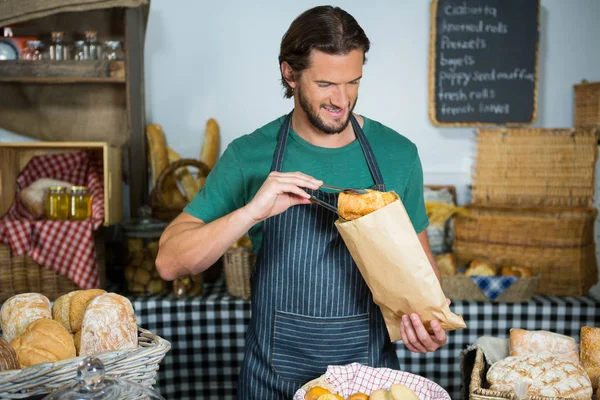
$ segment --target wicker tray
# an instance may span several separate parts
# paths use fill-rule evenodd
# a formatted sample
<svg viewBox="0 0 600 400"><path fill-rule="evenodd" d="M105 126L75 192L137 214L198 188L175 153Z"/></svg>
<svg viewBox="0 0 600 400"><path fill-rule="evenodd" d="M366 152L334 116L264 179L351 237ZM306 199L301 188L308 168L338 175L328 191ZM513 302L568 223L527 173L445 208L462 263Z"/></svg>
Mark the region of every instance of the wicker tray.
<svg viewBox="0 0 600 400"><path fill-rule="evenodd" d="M106 377L126 379L150 388L155 384L159 364L171 347L170 343L164 339L138 326L139 338L139 347L134 350L128 350L107 352L97 355L104 365L106 373ZM37 395L44 395L67 384L76 382L76 373L79 362L86 357L79 357L52 363L42 363L25 369L0 372L0 391L3 399L22 399Z"/></svg>
<svg viewBox="0 0 600 400"><path fill-rule="evenodd" d="M223 267L228 293L232 296L241 298L247 300L251 299L251 290L250 277L255 260L255 256L251 248L245 247L239 247L237 248L230 248L223 256Z"/></svg>
<svg viewBox="0 0 600 400"><path fill-rule="evenodd" d="M473 281L469 276L461 275L455 275L453 276L442 276L442 288L446 296L452 300L485 301L499 303L516 303L529 301L537 289L540 279L539 275L529 278L520 278L515 282L499 296L493 301L487 297Z"/></svg>

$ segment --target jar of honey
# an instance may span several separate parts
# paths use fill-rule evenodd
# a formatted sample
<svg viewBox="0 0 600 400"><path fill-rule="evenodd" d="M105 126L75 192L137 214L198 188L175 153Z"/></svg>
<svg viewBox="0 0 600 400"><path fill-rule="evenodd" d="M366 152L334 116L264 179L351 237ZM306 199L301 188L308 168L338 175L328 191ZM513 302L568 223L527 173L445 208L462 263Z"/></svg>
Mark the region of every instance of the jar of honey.
<svg viewBox="0 0 600 400"><path fill-rule="evenodd" d="M71 189L70 199L69 214L69 219L79 221L88 219L92 216L92 212L91 208L92 204L92 198L88 191L87 187L83 186L72 186Z"/></svg>
<svg viewBox="0 0 600 400"><path fill-rule="evenodd" d="M48 193L46 207L46 211L47 219L52 220L67 220L69 216L69 196L67 192L67 188L60 186L54 186L49 188Z"/></svg>

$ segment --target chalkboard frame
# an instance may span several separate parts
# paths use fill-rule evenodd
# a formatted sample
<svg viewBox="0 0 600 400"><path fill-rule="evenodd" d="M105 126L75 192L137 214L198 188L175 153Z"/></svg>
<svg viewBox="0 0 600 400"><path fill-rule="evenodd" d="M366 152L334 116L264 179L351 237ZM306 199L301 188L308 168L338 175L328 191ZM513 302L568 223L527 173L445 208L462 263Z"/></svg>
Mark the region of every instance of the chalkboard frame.
<svg viewBox="0 0 600 400"><path fill-rule="evenodd" d="M537 20L538 40L536 41L535 52L534 80L533 99L533 110L531 120L526 122L513 122L497 123L481 121L449 122L439 121L436 114L435 92L436 82L436 54L437 22L436 20L439 2L445 0L432 0L430 7L430 26L429 61L428 84L429 99L428 100L428 110L429 118L433 125L443 127L522 127L534 124L537 119L538 103L539 71L540 24L540 0L535 0L537 3ZM486 0L479 0L483 6L486 4Z"/></svg>

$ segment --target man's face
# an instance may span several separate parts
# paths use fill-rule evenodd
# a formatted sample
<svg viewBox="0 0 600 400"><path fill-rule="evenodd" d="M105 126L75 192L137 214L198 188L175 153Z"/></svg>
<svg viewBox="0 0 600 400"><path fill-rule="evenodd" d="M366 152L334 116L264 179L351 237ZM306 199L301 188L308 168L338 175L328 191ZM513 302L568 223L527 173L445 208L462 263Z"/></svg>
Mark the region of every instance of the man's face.
<svg viewBox="0 0 600 400"><path fill-rule="evenodd" d="M362 76L363 54L361 50L355 50L345 55L331 55L318 51L313 50L310 57L310 67L302 72L300 79L296 82L295 93L300 105L311 124L321 131L328 134L337 134L343 131L348 125L353 110L357 102L359 82Z"/></svg>

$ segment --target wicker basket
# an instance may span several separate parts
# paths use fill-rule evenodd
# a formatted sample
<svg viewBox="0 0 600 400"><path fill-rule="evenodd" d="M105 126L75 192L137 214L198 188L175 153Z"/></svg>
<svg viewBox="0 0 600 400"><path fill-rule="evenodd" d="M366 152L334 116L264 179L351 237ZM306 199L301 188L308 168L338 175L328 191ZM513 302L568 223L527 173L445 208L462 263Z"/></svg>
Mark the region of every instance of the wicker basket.
<svg viewBox="0 0 600 400"><path fill-rule="evenodd" d="M252 270L255 260L255 255L251 248L245 247L240 247L236 248L230 248L223 256L223 266L227 289L230 296L239 297L248 301L251 297L251 290L250 279Z"/></svg>
<svg viewBox="0 0 600 400"><path fill-rule="evenodd" d="M556 206L577 206L586 207L592 204L594 192L594 178L597 149L598 132L595 128L583 129L530 129L498 129L478 130L477 145L477 153L472 180L472 203L480 205Z"/></svg>
<svg viewBox="0 0 600 400"><path fill-rule="evenodd" d="M142 328L138 328L139 336L139 347L134 350L122 350L102 353L96 356L104 363L106 377L125 379L151 388L156 382L156 378L160 363L171 346L169 342L154 334ZM25 369L0 372L0 391L3 399L22 399L37 395L44 395L67 384L76 382L76 373L79 362L85 357L79 357L52 363L43 363Z"/></svg>
<svg viewBox="0 0 600 400"><path fill-rule="evenodd" d="M575 109L574 108L575 121L575 127L582 128L596 127L600 128L600 82L588 82L584 80L580 85L574 85Z"/></svg>
<svg viewBox="0 0 600 400"><path fill-rule="evenodd" d="M76 290L80 289L73 281L50 268L42 266L37 263L27 255L17 256L13 255L10 247L4 244L0 244L0 304L15 294L34 292L42 294L47 297L52 301L64 294ZM101 229L94 234L95 241L96 255L101 287L105 287L105 254L103 234Z"/></svg>
<svg viewBox="0 0 600 400"><path fill-rule="evenodd" d="M491 301L480 289L469 276L461 275L456 275L452 276L442 276L442 288L445 295L452 300L485 301ZM516 281L492 302L498 303L517 303L529 301L537 289L540 279L539 275L529 278L520 278Z"/></svg>
<svg viewBox="0 0 600 400"><path fill-rule="evenodd" d="M205 164L200 161L193 159L180 159L168 165L160 174L157 179L156 184L151 193L151 203L152 213L155 217L165 221L170 221L177 217L183 210L187 203L167 203L164 197L165 185L172 179L172 175L180 168L191 166L198 168L198 176L202 176L207 177L210 172L210 168ZM185 198L184 192L182 195Z"/></svg>

